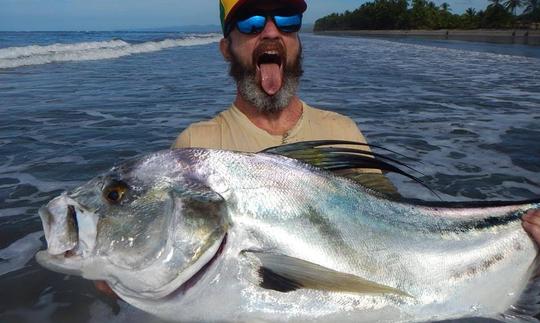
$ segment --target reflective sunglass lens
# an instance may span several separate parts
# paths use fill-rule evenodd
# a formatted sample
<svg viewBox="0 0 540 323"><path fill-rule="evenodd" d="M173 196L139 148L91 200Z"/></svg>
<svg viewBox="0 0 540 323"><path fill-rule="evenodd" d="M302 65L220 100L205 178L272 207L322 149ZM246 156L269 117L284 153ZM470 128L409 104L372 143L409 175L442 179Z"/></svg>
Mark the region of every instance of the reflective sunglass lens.
<svg viewBox="0 0 540 323"><path fill-rule="evenodd" d="M241 33L248 34L256 34L261 32L264 30L267 20L266 16L259 15L255 15L243 20L238 20L236 23L237 28ZM292 16L274 16L273 19L277 27L280 31L289 33L293 32L297 32L300 30L302 22L302 14L297 14Z"/></svg>
<svg viewBox="0 0 540 323"><path fill-rule="evenodd" d="M266 24L266 17L262 16L253 16L243 20L241 20L237 21L237 27L240 32L247 34L257 33L261 32L264 28Z"/></svg>
<svg viewBox="0 0 540 323"><path fill-rule="evenodd" d="M296 32L300 30L302 22L302 17L301 13L296 15L290 16L275 16L274 19L276 25L281 31L286 32Z"/></svg>

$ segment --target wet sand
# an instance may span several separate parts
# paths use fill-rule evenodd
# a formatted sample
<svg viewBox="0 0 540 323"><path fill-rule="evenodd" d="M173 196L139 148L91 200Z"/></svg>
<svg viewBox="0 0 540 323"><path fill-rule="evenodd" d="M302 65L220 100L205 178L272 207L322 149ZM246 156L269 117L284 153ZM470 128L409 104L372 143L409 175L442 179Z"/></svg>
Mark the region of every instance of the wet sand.
<svg viewBox="0 0 540 323"><path fill-rule="evenodd" d="M540 46L540 30L528 30L524 29L508 30L489 30L485 29L469 30L460 30L443 29L439 30L353 30L331 31L316 31L315 34L325 35L348 36L375 37L415 37L435 39L442 39L468 41L513 44L523 44L527 45Z"/></svg>

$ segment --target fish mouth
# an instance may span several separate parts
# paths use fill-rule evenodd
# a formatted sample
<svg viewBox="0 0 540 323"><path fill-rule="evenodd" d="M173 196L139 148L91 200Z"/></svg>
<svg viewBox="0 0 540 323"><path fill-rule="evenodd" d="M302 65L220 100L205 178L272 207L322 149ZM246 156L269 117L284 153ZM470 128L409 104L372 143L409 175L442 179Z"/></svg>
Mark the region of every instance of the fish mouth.
<svg viewBox="0 0 540 323"><path fill-rule="evenodd" d="M76 240L76 244L75 247L64 252L64 257L67 258L73 257L79 255L78 253L79 249L79 229L77 217L77 213L74 206L72 205L68 205L67 208L67 217L69 222L73 229L74 235Z"/></svg>
<svg viewBox="0 0 540 323"><path fill-rule="evenodd" d="M95 246L97 233L97 221L98 217L84 208L65 194L63 194L39 209L39 215L41 219L47 243L47 250L40 252L36 257L38 261L42 266L58 271L71 273L74 268L80 267L80 260L92 252ZM61 270L63 266L67 270Z"/></svg>

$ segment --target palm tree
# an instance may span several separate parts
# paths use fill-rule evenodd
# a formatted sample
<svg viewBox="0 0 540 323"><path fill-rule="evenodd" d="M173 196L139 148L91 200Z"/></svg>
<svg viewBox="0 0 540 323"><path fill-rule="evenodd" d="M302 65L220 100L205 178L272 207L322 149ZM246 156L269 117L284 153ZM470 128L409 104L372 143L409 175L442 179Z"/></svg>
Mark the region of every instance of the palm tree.
<svg viewBox="0 0 540 323"><path fill-rule="evenodd" d="M515 16L516 14L516 8L521 7L522 5L522 0L508 0L504 3L504 7L509 11Z"/></svg>
<svg viewBox="0 0 540 323"><path fill-rule="evenodd" d="M412 0L412 7L415 8L422 8L427 6L427 1L425 0Z"/></svg>
<svg viewBox="0 0 540 323"><path fill-rule="evenodd" d="M473 8L468 8L465 12L464 16L465 20L466 27L469 28L474 28L478 27L478 22L477 13L475 9Z"/></svg>
<svg viewBox="0 0 540 323"><path fill-rule="evenodd" d="M492 3L491 4L487 6L490 7L496 7L501 6L501 0L490 0L488 1Z"/></svg>
<svg viewBox="0 0 540 323"><path fill-rule="evenodd" d="M526 7L524 11L525 14L532 13L536 9L540 9L540 0L526 0L524 4Z"/></svg>
<svg viewBox="0 0 540 323"><path fill-rule="evenodd" d="M444 12L448 12L451 11L450 6L448 3L445 2L441 4L441 8Z"/></svg>
<svg viewBox="0 0 540 323"><path fill-rule="evenodd" d="M466 16L470 18L474 18L475 17L477 13L475 9L473 8L468 8L465 12ZM538 0L533 0L536 1Z"/></svg>

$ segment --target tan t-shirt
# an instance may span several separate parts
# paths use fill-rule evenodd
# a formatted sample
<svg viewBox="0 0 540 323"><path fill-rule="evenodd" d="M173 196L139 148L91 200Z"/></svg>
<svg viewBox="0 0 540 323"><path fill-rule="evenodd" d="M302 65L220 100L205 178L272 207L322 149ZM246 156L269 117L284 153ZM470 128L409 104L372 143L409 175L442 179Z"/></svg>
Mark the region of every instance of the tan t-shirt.
<svg viewBox="0 0 540 323"><path fill-rule="evenodd" d="M302 116L295 126L285 135L272 135L256 126L234 105L219 114L211 120L198 122L191 125L181 133L173 144L171 148L186 148L191 147L220 149L245 152L258 152L267 148L295 142L317 140L342 140L366 143L366 140L353 120L337 113L313 108L303 102L303 112ZM357 171L365 174L355 179L366 186L389 195L396 195L397 191L390 181L378 170L368 169L358 169ZM368 149L366 146L361 149Z"/></svg>
<svg viewBox="0 0 540 323"><path fill-rule="evenodd" d="M304 103L302 116L295 126L285 135L272 135L256 126L234 105L222 112L211 120L198 122L191 125L179 135L172 148L196 147L201 148L212 148L248 152L257 152L267 148L295 142L314 140L347 140L365 143L366 141L354 121L347 117L337 113L313 108Z"/></svg>

